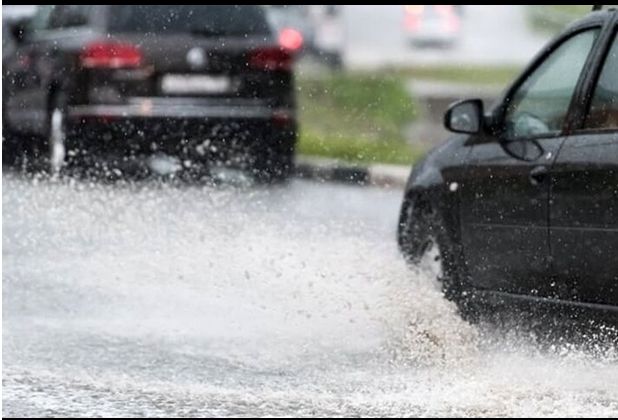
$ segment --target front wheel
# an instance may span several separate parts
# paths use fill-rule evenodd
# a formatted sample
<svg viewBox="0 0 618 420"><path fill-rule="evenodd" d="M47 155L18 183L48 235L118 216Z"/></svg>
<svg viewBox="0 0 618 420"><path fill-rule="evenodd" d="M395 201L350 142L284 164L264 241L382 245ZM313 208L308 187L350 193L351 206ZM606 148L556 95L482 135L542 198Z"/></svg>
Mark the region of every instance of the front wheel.
<svg viewBox="0 0 618 420"><path fill-rule="evenodd" d="M252 172L256 179L261 182L272 183L283 182L289 179L294 170L294 147L285 143L283 144L277 144L266 147L256 152L254 156L254 162L252 166Z"/></svg>
<svg viewBox="0 0 618 420"><path fill-rule="evenodd" d="M425 261L435 262L439 265L434 268L444 294L446 298L456 303L462 316L470 320L473 316L470 309L468 288L464 287L464 283L461 276L461 271L456 262L454 245L449 237L446 227L434 206L429 201L420 199L406 199L402 208L398 232L398 240L400 249L406 261L411 265L419 266Z"/></svg>
<svg viewBox="0 0 618 420"><path fill-rule="evenodd" d="M430 250L434 250L440 249L440 253L436 256L441 259L446 251L443 242L445 241L442 226L435 211L433 206L428 202L420 199L406 199L402 207L398 232L398 241L400 249L404 257L409 264L418 265Z"/></svg>

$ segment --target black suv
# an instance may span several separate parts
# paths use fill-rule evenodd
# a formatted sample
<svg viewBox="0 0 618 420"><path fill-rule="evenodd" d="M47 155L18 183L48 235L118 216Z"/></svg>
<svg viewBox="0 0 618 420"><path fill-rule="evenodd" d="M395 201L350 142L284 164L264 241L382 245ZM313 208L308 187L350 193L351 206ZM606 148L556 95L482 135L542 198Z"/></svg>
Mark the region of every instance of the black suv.
<svg viewBox="0 0 618 420"><path fill-rule="evenodd" d="M4 149L9 155L26 154L45 160L53 172L69 161L88 162L104 156L106 162L120 162L136 156L161 153L179 156L185 165L214 161L251 170L260 177L283 178L291 171L297 133L292 52L280 46L260 6L218 6L61 5L41 6L28 24L14 27L13 32L17 39L17 49L5 63L3 78L5 88L3 126L7 140Z"/></svg>
<svg viewBox="0 0 618 420"><path fill-rule="evenodd" d="M410 262L417 262L434 243L442 262L444 291L463 308L490 308L493 304L522 302L527 306L541 302L577 313L588 312L603 313L615 320L618 310L618 11L601 9L574 23L544 49L489 112L485 114L481 100L469 100L452 105L445 117L445 127L458 134L432 152L412 170L405 193L398 231L399 248Z"/></svg>

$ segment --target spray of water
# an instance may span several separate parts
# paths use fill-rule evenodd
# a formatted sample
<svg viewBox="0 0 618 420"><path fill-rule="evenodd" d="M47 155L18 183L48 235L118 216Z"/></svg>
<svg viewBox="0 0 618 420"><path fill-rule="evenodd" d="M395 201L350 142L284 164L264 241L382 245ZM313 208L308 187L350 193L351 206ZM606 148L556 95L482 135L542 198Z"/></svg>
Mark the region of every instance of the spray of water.
<svg viewBox="0 0 618 420"><path fill-rule="evenodd" d="M428 415L616 415L618 411L618 366L615 345L591 336L584 347L563 342L540 346L535 338L523 330L469 324L461 320L454 305L443 298L436 283L435 262L415 269L405 266L394 245L394 223L400 199L398 192L297 182L277 187L219 187L183 186L146 182L133 185L108 185L71 180L32 180L3 176L3 398L5 415L366 415L395 416Z"/></svg>

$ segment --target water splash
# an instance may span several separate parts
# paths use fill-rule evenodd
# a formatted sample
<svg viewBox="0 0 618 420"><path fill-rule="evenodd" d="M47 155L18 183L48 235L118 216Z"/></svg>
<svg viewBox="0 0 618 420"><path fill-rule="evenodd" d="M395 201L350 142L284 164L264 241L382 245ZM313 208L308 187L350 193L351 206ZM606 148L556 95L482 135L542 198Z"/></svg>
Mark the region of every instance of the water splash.
<svg viewBox="0 0 618 420"><path fill-rule="evenodd" d="M399 256L393 239L399 196L397 192L297 182L275 188L178 185L151 183L109 185L65 180L35 182L5 175L3 179L3 410L5 415L357 415L374 416L505 415L587 415L612 416L618 412L618 368L615 346L591 336L588 348L560 342L545 347L521 329L506 333L487 325L471 326L460 319L453 304L444 300L435 284L435 264L410 271Z"/></svg>

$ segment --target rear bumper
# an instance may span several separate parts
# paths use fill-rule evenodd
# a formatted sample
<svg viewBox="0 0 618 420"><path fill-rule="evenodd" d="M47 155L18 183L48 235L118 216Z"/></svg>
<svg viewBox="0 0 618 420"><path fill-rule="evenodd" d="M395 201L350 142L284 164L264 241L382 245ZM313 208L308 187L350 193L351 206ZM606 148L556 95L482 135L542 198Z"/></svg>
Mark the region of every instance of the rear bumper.
<svg viewBox="0 0 618 420"><path fill-rule="evenodd" d="M278 154L293 154L297 136L297 123L292 109L271 108L264 106L191 103L170 100L161 101L141 100L122 105L85 105L73 106L68 109L69 134L66 148L89 154L119 156L141 155L162 152L194 159L225 160L243 154L253 155L268 150Z"/></svg>
<svg viewBox="0 0 618 420"><path fill-rule="evenodd" d="M272 107L252 101L224 101L198 100L188 101L183 99L169 98L132 98L125 104L77 105L69 107L68 112L69 118L76 119L95 117L108 118L160 118L183 119L204 119L208 118L227 119L260 119L264 120L273 119L295 119L294 109L278 107Z"/></svg>

